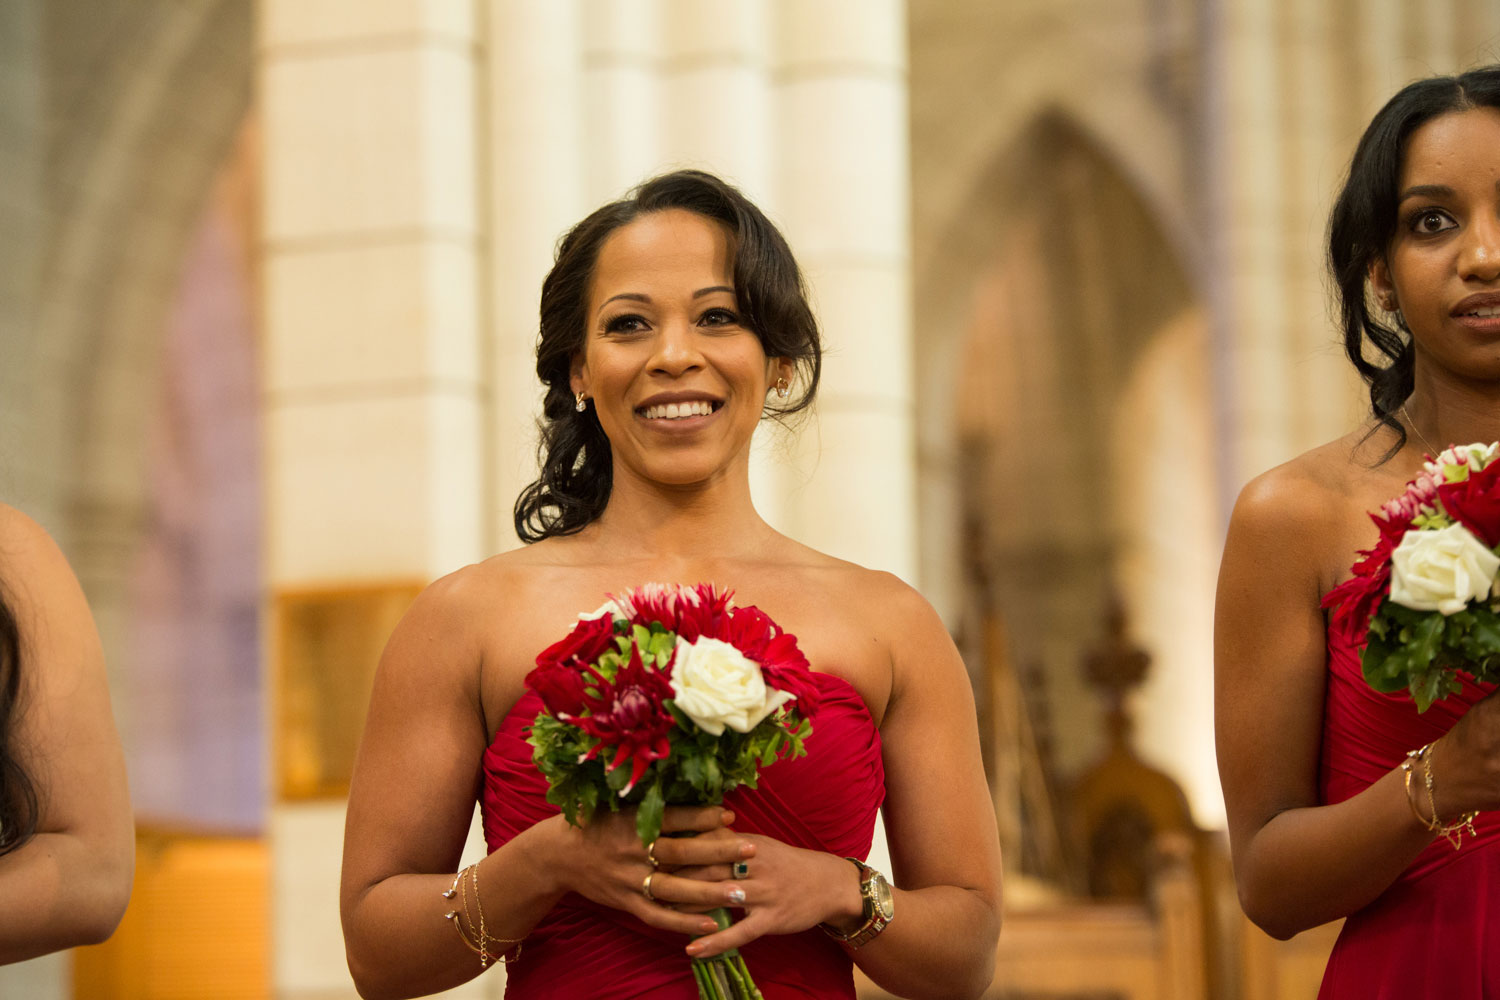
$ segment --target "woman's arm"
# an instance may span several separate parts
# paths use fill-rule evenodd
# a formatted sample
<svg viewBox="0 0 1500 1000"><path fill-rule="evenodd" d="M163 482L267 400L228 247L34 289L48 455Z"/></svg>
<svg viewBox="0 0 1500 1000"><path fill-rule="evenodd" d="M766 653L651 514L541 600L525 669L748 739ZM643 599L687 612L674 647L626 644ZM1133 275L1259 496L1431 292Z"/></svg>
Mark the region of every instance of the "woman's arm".
<svg viewBox="0 0 1500 1000"><path fill-rule="evenodd" d="M134 867L134 836L123 753L111 711L102 649L84 595L60 550L36 523L13 509L0 505L0 586L15 615L20 635L20 695L10 751L28 769L38 790L41 809L37 835L0 859L0 963L14 962L69 947L103 941L113 933L128 902Z"/></svg>
<svg viewBox="0 0 1500 1000"><path fill-rule="evenodd" d="M1274 937L1283 938L1349 914L1372 901L1398 877L1434 836L1415 819L1406 798L1402 772L1396 768L1353 798L1333 805L1318 805L1318 775L1326 669L1325 621L1320 606L1319 553L1327 553L1327 539L1342 537L1337 520L1344 512L1313 484L1282 468L1253 481L1242 493L1232 517L1220 572L1215 619L1216 739L1239 896L1247 916Z"/></svg>
<svg viewBox="0 0 1500 1000"><path fill-rule="evenodd" d="M493 588L467 582L464 570L429 587L399 624L382 656L351 784L341 883L341 911L349 966L360 994L366 998L423 996L465 982L484 970L443 914L460 904L441 895L451 887L473 811L488 734L480 699L484 646L477 624L494 619ZM633 814L601 812L585 830L571 828L557 815L524 831L479 863L477 882L489 937L521 940L567 891L631 912L648 923L690 935L714 926L703 915L677 912L647 901L640 888L651 867L635 833ZM716 830L723 825L721 809L667 810L663 830ZM691 863L725 863L743 855L738 838L707 838L683 856ZM701 882L687 897L706 905L720 905L722 890ZM508 707L520 695L519 675L506 686ZM491 945L491 957L513 946Z"/></svg>
<svg viewBox="0 0 1500 1000"><path fill-rule="evenodd" d="M892 636L892 693L881 727L886 786L884 813L894 869L894 919L876 938L851 953L864 972L886 990L907 997L977 997L990 987L1001 917L1001 861L993 805L982 767L972 689L966 670L941 621L924 599L894 578L886 577L874 602ZM849 930L862 923L858 872L849 862L829 854L801 850L757 836L757 862L747 883L746 917L726 930L703 940L697 954L714 954L765 934L796 932L824 921Z"/></svg>

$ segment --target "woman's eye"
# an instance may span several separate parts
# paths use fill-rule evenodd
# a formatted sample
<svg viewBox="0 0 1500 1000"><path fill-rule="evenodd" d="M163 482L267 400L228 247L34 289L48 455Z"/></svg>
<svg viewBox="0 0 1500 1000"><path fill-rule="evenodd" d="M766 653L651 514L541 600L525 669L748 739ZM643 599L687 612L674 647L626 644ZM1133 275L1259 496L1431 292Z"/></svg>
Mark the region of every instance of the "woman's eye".
<svg viewBox="0 0 1500 1000"><path fill-rule="evenodd" d="M642 331L647 329L647 324L641 316L634 314L624 314L610 318L605 325L605 331L609 333L630 333Z"/></svg>
<svg viewBox="0 0 1500 1000"><path fill-rule="evenodd" d="M1412 216L1410 226L1412 231L1420 235L1430 235L1456 227L1456 222L1444 211L1430 209L1421 211Z"/></svg>
<svg viewBox="0 0 1500 1000"><path fill-rule="evenodd" d="M722 308L715 308L707 311L700 318L700 323L713 326L733 325L739 323L739 317L732 311Z"/></svg>

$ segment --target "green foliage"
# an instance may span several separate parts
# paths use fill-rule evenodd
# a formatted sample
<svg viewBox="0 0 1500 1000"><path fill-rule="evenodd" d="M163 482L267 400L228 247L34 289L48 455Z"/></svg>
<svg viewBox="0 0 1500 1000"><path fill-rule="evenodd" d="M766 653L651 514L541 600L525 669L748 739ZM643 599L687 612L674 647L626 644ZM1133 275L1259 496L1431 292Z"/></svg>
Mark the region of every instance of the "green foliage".
<svg viewBox="0 0 1500 1000"><path fill-rule="evenodd" d="M1375 690L1387 693L1407 689L1420 712L1425 712L1431 704L1461 690L1459 671L1467 672L1480 682L1500 681L1500 616L1491 605L1472 605L1450 616L1408 608L1387 599L1383 602L1371 622L1362 661L1364 677Z"/></svg>

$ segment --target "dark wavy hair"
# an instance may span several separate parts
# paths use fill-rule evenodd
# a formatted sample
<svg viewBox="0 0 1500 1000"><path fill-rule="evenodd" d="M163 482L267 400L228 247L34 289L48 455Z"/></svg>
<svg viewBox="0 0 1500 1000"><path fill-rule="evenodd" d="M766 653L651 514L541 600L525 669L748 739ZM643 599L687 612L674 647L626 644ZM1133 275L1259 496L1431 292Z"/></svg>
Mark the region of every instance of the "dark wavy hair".
<svg viewBox="0 0 1500 1000"><path fill-rule="evenodd" d="M1331 212L1328 234L1328 265L1336 286L1344 346L1348 357L1369 386L1371 410L1377 421L1395 431L1399 440L1384 458L1392 457L1407 441L1407 431L1395 415L1413 391L1414 350L1408 329L1398 315L1391 326L1371 311L1367 283L1370 266L1385 255L1397 229L1400 176L1410 135L1427 122L1447 113L1483 107L1500 108L1500 65L1490 65L1452 76L1423 79L1401 89L1375 116L1357 144L1346 179Z"/></svg>
<svg viewBox="0 0 1500 1000"><path fill-rule="evenodd" d="M573 360L584 349L591 282L600 247L619 228L644 215L670 209L686 210L722 224L729 233L733 258L733 281L742 322L756 334L767 356L790 359L801 373L799 394L785 405L767 406L767 413L778 418L806 409L813 400L821 373L820 333L807 299L801 272L784 237L770 220L735 187L704 171L682 170L648 179L626 197L597 209L563 236L541 291L537 374L546 387L539 450L541 475L519 495L513 510L516 534L526 543L577 532L601 515L612 489L611 448L592 406L579 413L569 382Z"/></svg>
<svg viewBox="0 0 1500 1000"><path fill-rule="evenodd" d="M21 641L17 619L4 594L0 591L0 856L22 847L35 833L39 822L40 806L36 785L30 774L20 761L16 735L22 689L21 682Z"/></svg>

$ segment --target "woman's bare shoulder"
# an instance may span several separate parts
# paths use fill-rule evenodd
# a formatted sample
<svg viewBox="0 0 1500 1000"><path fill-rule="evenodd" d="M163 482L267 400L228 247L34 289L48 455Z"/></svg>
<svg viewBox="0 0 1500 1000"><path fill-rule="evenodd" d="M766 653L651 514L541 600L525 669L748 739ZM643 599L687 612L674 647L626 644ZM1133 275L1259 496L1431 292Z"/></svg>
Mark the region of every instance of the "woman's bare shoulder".
<svg viewBox="0 0 1500 1000"><path fill-rule="evenodd" d="M871 568L799 544L800 556L797 565L809 584L843 607L857 609L871 622L884 626L878 631L886 631L893 625L908 626L919 621L937 621L936 612L918 590L893 572Z"/></svg>
<svg viewBox="0 0 1500 1000"><path fill-rule="evenodd" d="M75 614L86 610L80 586L61 549L42 525L25 513L11 506L0 504L0 585L6 599L13 601L22 609L46 609L49 614Z"/></svg>
<svg viewBox="0 0 1500 1000"><path fill-rule="evenodd" d="M1372 471L1363 459L1363 435L1351 434L1308 451L1251 479L1241 491L1234 512L1234 521L1249 528L1270 522L1285 528L1314 531L1345 522L1350 502L1360 494L1362 481L1370 477Z"/></svg>

